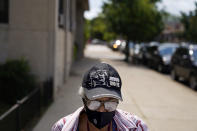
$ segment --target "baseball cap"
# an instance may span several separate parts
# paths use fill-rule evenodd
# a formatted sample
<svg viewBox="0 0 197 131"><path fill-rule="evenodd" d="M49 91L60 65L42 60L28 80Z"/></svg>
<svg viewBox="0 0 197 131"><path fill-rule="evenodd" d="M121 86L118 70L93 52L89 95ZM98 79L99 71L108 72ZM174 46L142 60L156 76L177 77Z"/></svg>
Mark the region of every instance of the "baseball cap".
<svg viewBox="0 0 197 131"><path fill-rule="evenodd" d="M121 88L122 84L121 79L117 71L110 65L106 63L100 63L93 66L93 67L86 72L83 78L82 84L82 88L84 88L84 92L87 98L91 100L94 99L105 97L110 97L118 99L122 101Z"/></svg>

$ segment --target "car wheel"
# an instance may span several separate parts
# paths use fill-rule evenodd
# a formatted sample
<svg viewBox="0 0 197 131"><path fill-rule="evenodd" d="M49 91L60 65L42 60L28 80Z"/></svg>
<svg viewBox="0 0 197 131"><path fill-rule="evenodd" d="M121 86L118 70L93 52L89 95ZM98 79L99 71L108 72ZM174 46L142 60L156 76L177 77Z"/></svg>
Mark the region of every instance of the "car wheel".
<svg viewBox="0 0 197 131"><path fill-rule="evenodd" d="M197 88L197 83L195 77L193 76L191 76L189 80L190 88L196 90L197 89L196 86Z"/></svg>
<svg viewBox="0 0 197 131"><path fill-rule="evenodd" d="M175 70L173 68L171 71L171 78L174 80L178 80L178 76L176 74Z"/></svg>

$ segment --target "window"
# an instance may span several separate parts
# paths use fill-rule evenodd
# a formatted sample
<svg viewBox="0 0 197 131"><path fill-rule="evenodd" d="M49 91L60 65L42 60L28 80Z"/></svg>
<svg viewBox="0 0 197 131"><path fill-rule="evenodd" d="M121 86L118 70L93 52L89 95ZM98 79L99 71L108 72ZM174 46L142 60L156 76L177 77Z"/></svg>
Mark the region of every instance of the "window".
<svg viewBox="0 0 197 131"><path fill-rule="evenodd" d="M69 7L70 5L69 12L69 31L72 31L72 25L73 27L72 23L73 25L72 17L73 13L72 15L73 12L72 9L73 9L72 5L72 1L70 0L69 1Z"/></svg>
<svg viewBox="0 0 197 131"><path fill-rule="evenodd" d="M72 15L73 11L73 7L72 7L73 5L72 0L59 0L58 11L58 23L60 28L64 28L64 26L66 30L70 31L74 30L72 29L73 27L73 19L72 21L73 17Z"/></svg>
<svg viewBox="0 0 197 131"><path fill-rule="evenodd" d="M9 15L8 11L9 5L8 7L9 3L8 1L10 0L0 0L0 23L8 23L9 19L9 18L8 14Z"/></svg>
<svg viewBox="0 0 197 131"><path fill-rule="evenodd" d="M59 0L58 14L58 23L59 27L64 27L64 4L63 0Z"/></svg>
<svg viewBox="0 0 197 131"><path fill-rule="evenodd" d="M66 28L68 31L72 31L72 0L65 0L67 1L66 6L66 12L67 10L66 14L67 12L66 16L67 20L66 22L67 26L66 24Z"/></svg>

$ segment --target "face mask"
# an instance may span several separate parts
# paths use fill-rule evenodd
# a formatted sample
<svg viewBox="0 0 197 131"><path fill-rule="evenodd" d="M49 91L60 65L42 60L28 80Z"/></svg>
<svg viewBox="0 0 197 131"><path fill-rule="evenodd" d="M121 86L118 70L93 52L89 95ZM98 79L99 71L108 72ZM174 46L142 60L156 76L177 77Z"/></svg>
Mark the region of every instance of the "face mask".
<svg viewBox="0 0 197 131"><path fill-rule="evenodd" d="M111 112L100 112L89 110L86 106L86 113L88 117L88 119L93 125L99 129L103 128L104 127L111 122L115 114L115 111Z"/></svg>

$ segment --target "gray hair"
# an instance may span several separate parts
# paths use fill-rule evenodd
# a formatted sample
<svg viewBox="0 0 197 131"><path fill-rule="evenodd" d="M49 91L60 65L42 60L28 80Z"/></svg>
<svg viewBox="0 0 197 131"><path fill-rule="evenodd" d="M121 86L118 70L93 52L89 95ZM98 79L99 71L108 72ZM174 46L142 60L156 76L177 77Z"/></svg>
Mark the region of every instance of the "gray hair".
<svg viewBox="0 0 197 131"><path fill-rule="evenodd" d="M85 92L83 87L81 86L80 85L78 92L79 96L81 96L81 98L86 98Z"/></svg>

